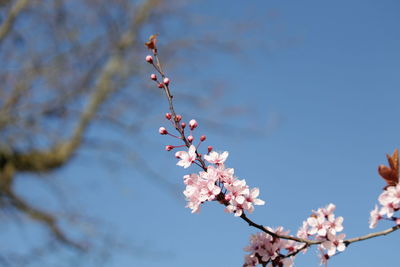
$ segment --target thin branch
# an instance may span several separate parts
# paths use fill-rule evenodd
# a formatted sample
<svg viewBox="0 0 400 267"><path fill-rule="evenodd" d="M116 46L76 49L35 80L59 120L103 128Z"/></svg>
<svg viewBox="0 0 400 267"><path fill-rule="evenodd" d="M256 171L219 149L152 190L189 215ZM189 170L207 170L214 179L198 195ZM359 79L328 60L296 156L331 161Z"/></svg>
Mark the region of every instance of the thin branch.
<svg viewBox="0 0 400 267"><path fill-rule="evenodd" d="M79 250L85 250L86 248L85 246L69 239L58 226L56 218L50 214L40 210L31 206L25 201L23 200L10 190L6 191L8 192L4 192L11 201L12 205L17 209L23 213L27 214L30 218L39 222L47 226L57 240L65 244L75 248Z"/></svg>
<svg viewBox="0 0 400 267"><path fill-rule="evenodd" d="M11 30L17 17L24 8L26 8L29 3L29 0L17 0L11 8L4 21L0 27L0 44Z"/></svg>

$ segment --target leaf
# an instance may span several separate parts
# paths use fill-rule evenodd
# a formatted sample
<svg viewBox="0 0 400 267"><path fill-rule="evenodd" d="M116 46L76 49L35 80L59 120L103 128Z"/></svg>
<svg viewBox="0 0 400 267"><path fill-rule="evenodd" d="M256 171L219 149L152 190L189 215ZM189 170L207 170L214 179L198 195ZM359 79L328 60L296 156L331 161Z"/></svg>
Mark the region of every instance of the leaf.
<svg viewBox="0 0 400 267"><path fill-rule="evenodd" d="M158 34L153 34L155 35L151 35L149 38L149 41L145 43L145 46L149 49L154 49L152 50L156 49L157 38Z"/></svg>
<svg viewBox="0 0 400 267"><path fill-rule="evenodd" d="M399 164L398 149L395 149L395 150L392 156L391 157L388 153L387 155L387 159L389 164L389 167L388 167L384 165L380 165L378 168L378 172L382 178L386 181L387 185L386 187L393 186L397 185L399 181Z"/></svg>

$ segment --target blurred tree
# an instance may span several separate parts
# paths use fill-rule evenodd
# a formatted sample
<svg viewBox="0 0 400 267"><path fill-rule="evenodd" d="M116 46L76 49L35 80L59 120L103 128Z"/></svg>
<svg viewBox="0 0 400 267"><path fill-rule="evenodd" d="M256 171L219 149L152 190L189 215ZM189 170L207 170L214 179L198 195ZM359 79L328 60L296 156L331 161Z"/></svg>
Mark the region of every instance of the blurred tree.
<svg viewBox="0 0 400 267"><path fill-rule="evenodd" d="M2 209L18 211L33 220L44 224L57 240L67 245L80 249L85 249L85 245L72 239L61 229L59 219L56 215L42 207L38 207L26 200L17 193L14 187L18 175L24 173L38 176L62 167L68 163L80 147L90 124L100 117L104 120L117 121L121 112L126 112L127 103L140 102L141 90L138 86L133 93L124 95L124 107L107 105L117 92L122 93L128 83L138 72L142 54L136 54L143 46L142 29L153 22L151 18L159 15L161 1L155 0L136 1L122 0L111 1L103 0L67 1L60 0L50 1L38 1L18 0L16 1L1 1L0 44L1 48L0 59L1 63L0 78L1 87L0 94L0 200Z"/></svg>
<svg viewBox="0 0 400 267"><path fill-rule="evenodd" d="M97 143L88 134L89 127L95 123L103 123L114 128L118 127L130 131L139 129L148 115L143 112L151 102L149 95L156 96L160 94L150 92L136 77L141 76L145 48L143 42L149 34L165 27L163 19L166 15L179 17L184 20L189 18L173 9L183 4L179 1L141 0L44 0L16 0L14 1L0 1L0 141L0 204L1 210L21 215L45 226L57 241L80 250L85 250L89 245L70 237L62 225L64 218L47 207L42 207L25 198L15 189L16 181L29 175L40 180L68 164L83 144ZM215 48L230 52L235 51L238 45L235 38L225 43L210 33L200 41L194 37L189 38L186 31L181 29L183 38L172 40L169 47L191 47L190 51L199 46L213 44ZM135 152L131 151L135 156L135 164L150 176L157 176ZM111 150L123 147L123 143L111 143ZM174 186L162 180L157 180L170 189L175 190ZM172 55L173 51L165 47L165 55ZM197 105L204 105L206 101L195 99ZM228 113L242 112L232 107ZM219 87L212 99L217 100ZM239 27L232 26L239 35ZM242 27L242 31L246 31L246 27Z"/></svg>

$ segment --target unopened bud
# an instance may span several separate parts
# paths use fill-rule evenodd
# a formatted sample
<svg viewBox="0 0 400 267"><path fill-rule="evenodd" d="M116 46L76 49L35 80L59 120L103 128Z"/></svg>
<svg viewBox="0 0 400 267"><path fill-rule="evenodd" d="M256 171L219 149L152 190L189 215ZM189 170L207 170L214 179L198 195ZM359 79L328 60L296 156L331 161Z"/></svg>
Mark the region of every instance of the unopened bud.
<svg viewBox="0 0 400 267"><path fill-rule="evenodd" d="M191 143L194 139L195 138L191 135L187 137L188 141Z"/></svg>
<svg viewBox="0 0 400 267"><path fill-rule="evenodd" d="M191 129L191 130L195 129L198 125L197 121L193 119L191 121L190 119L189 125Z"/></svg>
<svg viewBox="0 0 400 267"><path fill-rule="evenodd" d="M206 136L204 135L203 134L200 138L201 143L202 142L206 140Z"/></svg>
<svg viewBox="0 0 400 267"><path fill-rule="evenodd" d="M175 120L176 122L180 122L182 118L182 116L180 115L176 115Z"/></svg>
<svg viewBox="0 0 400 267"><path fill-rule="evenodd" d="M170 81L169 78L165 77L167 78L163 78L165 79L163 80L164 84L168 85Z"/></svg>
<svg viewBox="0 0 400 267"><path fill-rule="evenodd" d="M186 127L186 123L182 122L181 125L182 128L184 129Z"/></svg>
<svg viewBox="0 0 400 267"><path fill-rule="evenodd" d="M166 119L170 120L172 116L171 115L170 113L166 113L165 116Z"/></svg>
<svg viewBox="0 0 400 267"><path fill-rule="evenodd" d="M159 128L159 132L161 135L165 135L168 134L168 130L167 132L166 128L162 127Z"/></svg>
<svg viewBox="0 0 400 267"><path fill-rule="evenodd" d="M171 145L167 145L165 148L166 151L171 151L174 147Z"/></svg>
<svg viewBox="0 0 400 267"><path fill-rule="evenodd" d="M147 55L145 59L147 61L145 62L152 63L153 63L153 57L151 55Z"/></svg>
<svg viewBox="0 0 400 267"><path fill-rule="evenodd" d="M150 75L150 78L155 81L157 80L157 78L156 73L155 75L154 73Z"/></svg>
<svg viewBox="0 0 400 267"><path fill-rule="evenodd" d="M158 86L158 88L163 88L165 86L161 83L159 83Z"/></svg>
<svg viewBox="0 0 400 267"><path fill-rule="evenodd" d="M212 146L208 146L207 149L208 149L208 153L210 153L212 151L213 147Z"/></svg>

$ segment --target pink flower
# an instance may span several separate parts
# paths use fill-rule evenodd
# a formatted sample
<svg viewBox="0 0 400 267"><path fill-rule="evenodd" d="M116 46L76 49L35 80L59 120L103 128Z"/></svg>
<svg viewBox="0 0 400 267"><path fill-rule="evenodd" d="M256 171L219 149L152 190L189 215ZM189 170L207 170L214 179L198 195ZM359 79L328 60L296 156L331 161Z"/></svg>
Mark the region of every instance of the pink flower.
<svg viewBox="0 0 400 267"><path fill-rule="evenodd" d="M308 234L311 235L317 234L320 236L326 236L327 232L326 226L326 222L325 217L318 215L316 216L318 217L310 217L307 219L307 223L308 223L311 229L309 229Z"/></svg>
<svg viewBox="0 0 400 267"><path fill-rule="evenodd" d="M328 222L327 224L329 228L329 230L332 234L336 234L337 232L341 232L343 229L342 222L343 224L344 219L343 217L339 217L335 219L333 214L329 216Z"/></svg>
<svg viewBox="0 0 400 267"><path fill-rule="evenodd" d="M249 254L245 255L245 262L243 266L246 267L253 267L259 264L258 258L253 254L249 255L247 255Z"/></svg>
<svg viewBox="0 0 400 267"><path fill-rule="evenodd" d="M223 164L227 158L229 154L227 151L224 152L220 154L214 151L211 151L209 154L204 156L205 160L206 160L210 163L218 165Z"/></svg>
<svg viewBox="0 0 400 267"><path fill-rule="evenodd" d="M379 197L378 199L380 203L383 207L381 209L380 213L381 215L385 215L389 218L391 218L394 214L394 212L400 209L400 184L396 185L398 186L391 186L387 188L384 191Z"/></svg>
<svg viewBox="0 0 400 267"><path fill-rule="evenodd" d="M246 184L245 180L241 180L237 179L231 184L224 184L225 188L229 191L224 198L229 201L229 205L225 209L227 212L234 213L235 216L241 216L244 210L249 212L253 212L254 208L253 204L254 205L262 205L266 203L264 201L257 198L259 194L259 189L254 187L251 191Z"/></svg>
<svg viewBox="0 0 400 267"><path fill-rule="evenodd" d="M188 152L184 151L180 151L176 152L175 157L176 157L180 159L177 164L178 166L182 166L184 168L188 168L196 159L196 149L194 145L191 145L189 148Z"/></svg>
<svg viewBox="0 0 400 267"><path fill-rule="evenodd" d="M375 228L378 222L378 221L382 219L382 217L379 212L378 207L376 204L374 210L373 209L370 213L369 228Z"/></svg>
<svg viewBox="0 0 400 267"><path fill-rule="evenodd" d="M261 263L257 261L253 258L261 257L262 262L274 261L274 266L289 267L293 266L294 257L288 257L287 259L282 251L284 249L290 250L287 248L293 247L293 241L290 241L278 238L274 238L270 235L263 232L258 232L260 233L255 234L250 237L250 245L244 248L245 252L246 251L251 253L245 257L245 262L244 266L254 266ZM287 235L289 231L284 231L282 227L279 227L275 230L268 227L266 229L279 235L283 234Z"/></svg>
<svg viewBox="0 0 400 267"><path fill-rule="evenodd" d="M195 129L198 125L197 121L193 119L189 121L189 126L191 130Z"/></svg>
<svg viewBox="0 0 400 267"><path fill-rule="evenodd" d="M330 258L321 247L320 245L318 248L318 249L320 253L318 255L320 259L320 265L324 265L327 266L329 258Z"/></svg>
<svg viewBox="0 0 400 267"><path fill-rule="evenodd" d="M344 241L345 234L342 233L338 235L335 235L331 233L328 233L328 240L323 242L321 245L327 252L328 256L333 256L336 252L337 251L341 252L345 250L346 247L343 241Z"/></svg>
<svg viewBox="0 0 400 267"><path fill-rule="evenodd" d="M147 55L145 59L147 61L145 62L152 63L153 63L153 57L151 55Z"/></svg>

